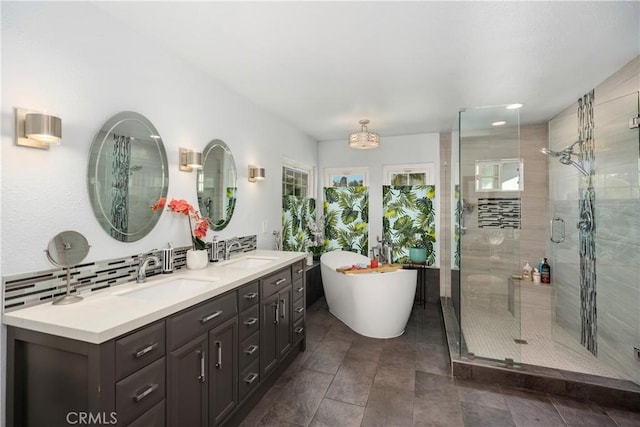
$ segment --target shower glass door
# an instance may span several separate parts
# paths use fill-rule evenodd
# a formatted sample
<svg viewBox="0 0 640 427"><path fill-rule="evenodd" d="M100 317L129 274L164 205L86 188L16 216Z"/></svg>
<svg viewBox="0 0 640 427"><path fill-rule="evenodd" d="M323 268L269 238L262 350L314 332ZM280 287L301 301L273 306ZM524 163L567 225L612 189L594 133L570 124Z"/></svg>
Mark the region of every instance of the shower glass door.
<svg viewBox="0 0 640 427"><path fill-rule="evenodd" d="M636 358L634 347L640 348L640 144L638 128L630 126L630 118L638 116L638 92L600 103L596 91L592 107L592 155L587 155L585 145L576 146L574 158L587 172L591 172L592 204L591 209L585 208L585 192L589 187L589 178L577 168L552 158L548 161L551 224L549 250L552 273L552 286L555 292L552 334L556 349L565 348L565 360L559 360L560 368L601 376L626 379L640 384L640 364ZM580 117L572 108L549 123L549 149L558 152L585 136L578 133L581 128ZM593 261L586 255L587 249L595 251ZM558 218L565 222L563 233Z"/></svg>
<svg viewBox="0 0 640 427"><path fill-rule="evenodd" d="M519 273L522 267L519 253L520 239L520 197L523 185L519 143L519 110L508 109L504 106L465 109L459 113L459 164L460 178L457 190L459 196L458 207L458 229L460 254L459 319L462 335L461 355L474 357L517 362L521 361L520 283L511 276Z"/></svg>

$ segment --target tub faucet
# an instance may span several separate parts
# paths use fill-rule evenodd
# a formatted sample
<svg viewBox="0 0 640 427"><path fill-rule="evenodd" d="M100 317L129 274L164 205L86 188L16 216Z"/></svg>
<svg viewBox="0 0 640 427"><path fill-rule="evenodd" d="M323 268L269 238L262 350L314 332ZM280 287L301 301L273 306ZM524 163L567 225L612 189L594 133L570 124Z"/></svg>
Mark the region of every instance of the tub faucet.
<svg viewBox="0 0 640 427"><path fill-rule="evenodd" d="M233 237L235 238L228 239L225 243L225 251L224 260L229 260L230 258L230 252L233 247L236 246L239 248L243 247L242 246L239 240L240 239Z"/></svg>
<svg viewBox="0 0 640 427"><path fill-rule="evenodd" d="M138 270L136 280L137 283L142 283L146 282L146 269L149 265L150 260L154 264L152 265L159 266L160 264L160 258L154 255L150 255L140 254L138 258L139 260Z"/></svg>

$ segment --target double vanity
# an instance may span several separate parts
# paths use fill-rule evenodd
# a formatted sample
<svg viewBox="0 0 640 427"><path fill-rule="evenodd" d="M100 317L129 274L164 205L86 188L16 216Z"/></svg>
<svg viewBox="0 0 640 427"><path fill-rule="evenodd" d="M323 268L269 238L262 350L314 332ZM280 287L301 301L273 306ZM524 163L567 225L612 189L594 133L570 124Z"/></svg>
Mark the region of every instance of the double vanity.
<svg viewBox="0 0 640 427"><path fill-rule="evenodd" d="M256 250L213 265L201 270L184 270L168 275L155 276L140 284L132 282L92 293L78 304L66 305L43 304L3 314L3 323L7 324L7 426L64 426L93 420L94 425L151 426L211 426L237 424L305 346L305 265L303 253Z"/></svg>

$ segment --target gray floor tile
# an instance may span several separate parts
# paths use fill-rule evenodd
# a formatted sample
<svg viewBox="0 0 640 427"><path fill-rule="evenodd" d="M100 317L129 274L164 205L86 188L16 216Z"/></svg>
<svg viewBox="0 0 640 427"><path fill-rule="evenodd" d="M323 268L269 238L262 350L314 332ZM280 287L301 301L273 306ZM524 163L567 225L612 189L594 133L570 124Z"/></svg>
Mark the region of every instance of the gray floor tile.
<svg viewBox="0 0 640 427"><path fill-rule="evenodd" d="M505 400L510 411L516 426L537 426L546 427L563 426L566 425L558 412L546 396L532 393L518 392L510 389L508 395L505 391Z"/></svg>
<svg viewBox="0 0 640 427"><path fill-rule="evenodd" d="M461 407L463 420L465 427L510 427L515 425L510 412L507 410L503 410L479 405L471 403L461 402Z"/></svg>
<svg viewBox="0 0 640 427"><path fill-rule="evenodd" d="M384 386L374 385L371 390L365 411L362 423L362 427L379 426L387 427L392 426L396 427L411 426L413 422L413 418L412 414L413 408L414 395L411 391Z"/></svg>
<svg viewBox="0 0 640 427"><path fill-rule="evenodd" d="M616 427L616 424L599 405L592 403L582 402L571 399L554 396L548 398L558 411L566 423L570 426Z"/></svg>
<svg viewBox="0 0 640 427"><path fill-rule="evenodd" d="M413 426L452 427L459 427L463 426L463 422L462 413L459 401L450 393L441 393L437 392L431 392L423 393L421 399L416 395L414 400L413 417Z"/></svg>
<svg viewBox="0 0 640 427"><path fill-rule="evenodd" d="M377 362L354 359L345 357L336 375L327 392L326 397L348 403L360 406L365 406L368 400L369 394L378 367Z"/></svg>
<svg viewBox="0 0 640 427"><path fill-rule="evenodd" d="M606 411L609 416L616 422L619 427L635 427L640 426L640 412L632 412L623 410L615 409L608 409L607 407Z"/></svg>
<svg viewBox="0 0 640 427"><path fill-rule="evenodd" d="M268 419L276 419L299 425L306 426L310 423L324 396L333 378L332 375L305 369L300 369L296 376L275 401L267 415Z"/></svg>
<svg viewBox="0 0 640 427"><path fill-rule="evenodd" d="M363 418L365 409L366 408L324 398L310 425L312 427L360 427Z"/></svg>
<svg viewBox="0 0 640 427"><path fill-rule="evenodd" d="M456 379L456 383L459 399L462 402L468 403L501 410L508 410L503 394L502 394L500 386L496 384L484 384L461 380Z"/></svg>
<svg viewBox="0 0 640 427"><path fill-rule="evenodd" d="M377 362L379 361L382 353L384 341L376 339L364 337L359 337L353 341L346 356L347 357L355 359Z"/></svg>
<svg viewBox="0 0 640 427"><path fill-rule="evenodd" d="M391 387L399 389L407 390L411 392L415 391L415 377L416 373L415 368L415 364L405 360L397 359L386 363L381 361L378 366L377 372L375 376L374 383L376 386L387 387Z"/></svg>
<svg viewBox="0 0 640 427"><path fill-rule="evenodd" d="M417 342L416 347L416 370L441 375L451 375L451 368L449 355L447 347L442 344L437 344L421 342Z"/></svg>
<svg viewBox="0 0 640 427"><path fill-rule="evenodd" d="M416 398L430 398L434 395L439 395L447 397L448 399L458 401L458 392L453 377L432 374L416 371L415 378L415 392Z"/></svg>

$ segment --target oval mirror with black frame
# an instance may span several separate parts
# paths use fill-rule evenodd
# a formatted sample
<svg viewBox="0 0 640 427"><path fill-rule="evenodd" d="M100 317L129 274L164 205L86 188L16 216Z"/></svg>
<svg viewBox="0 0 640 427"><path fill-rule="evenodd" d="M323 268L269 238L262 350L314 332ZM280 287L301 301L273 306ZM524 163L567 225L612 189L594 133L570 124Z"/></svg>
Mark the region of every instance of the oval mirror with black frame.
<svg viewBox="0 0 640 427"><path fill-rule="evenodd" d="M227 144L217 138L207 144L202 154L202 169L197 171L197 191L200 214L209 219L210 228L217 231L225 228L231 219L235 208L237 195L237 171L233 156Z"/></svg>
<svg viewBox="0 0 640 427"><path fill-rule="evenodd" d="M153 212L150 208L159 198L167 196L168 182L168 164L165 148L158 132L151 122L141 114L133 112L120 112L107 121L102 127L94 139L91 148L88 168L87 185L94 213L102 228L115 239L124 242L133 242L139 240L151 231L158 221L162 211Z"/></svg>

